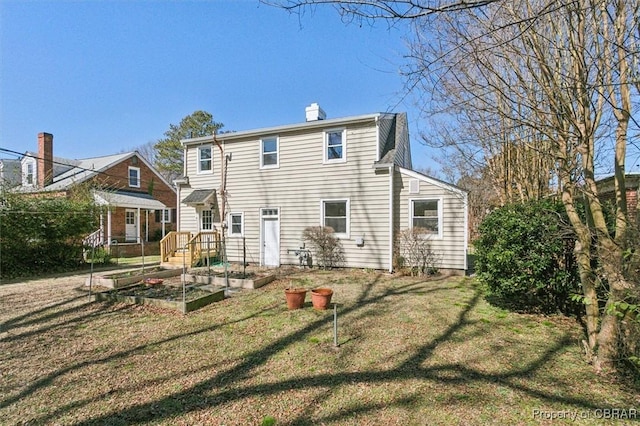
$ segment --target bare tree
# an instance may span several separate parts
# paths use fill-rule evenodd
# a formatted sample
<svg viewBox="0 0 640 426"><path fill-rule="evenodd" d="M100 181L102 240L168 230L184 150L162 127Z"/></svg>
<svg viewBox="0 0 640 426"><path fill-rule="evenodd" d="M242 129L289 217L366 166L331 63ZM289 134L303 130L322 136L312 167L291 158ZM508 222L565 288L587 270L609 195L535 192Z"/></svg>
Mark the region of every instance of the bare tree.
<svg viewBox="0 0 640 426"><path fill-rule="evenodd" d="M394 20L411 20L437 14L457 12L457 11L476 8L500 1L498 0L402 0L389 1L367 0L261 0L262 3L277 6L292 12L303 13L308 9L321 5L330 5L335 7L344 19L349 20L355 19L368 21L381 19Z"/></svg>
<svg viewBox="0 0 640 426"><path fill-rule="evenodd" d="M503 201L542 196L553 184L563 201L578 241L575 251L579 266L586 305L588 338L585 347L598 370L612 367L618 342L619 319L615 308L639 285L625 274L627 221L624 180L626 151L632 108L633 74L637 79L638 1L583 0L566 3L523 0L498 7L487 6L481 13L465 12L417 27L420 40L437 34L438 44L415 43L412 50L413 66L408 75L430 94L436 112L455 113L467 139L446 141L448 147L471 161L486 164L500 190ZM611 163L615 172L616 199L614 231L609 229L596 182L597 160ZM606 297L606 307L600 310L598 298ZM613 142L613 150L606 149Z"/></svg>

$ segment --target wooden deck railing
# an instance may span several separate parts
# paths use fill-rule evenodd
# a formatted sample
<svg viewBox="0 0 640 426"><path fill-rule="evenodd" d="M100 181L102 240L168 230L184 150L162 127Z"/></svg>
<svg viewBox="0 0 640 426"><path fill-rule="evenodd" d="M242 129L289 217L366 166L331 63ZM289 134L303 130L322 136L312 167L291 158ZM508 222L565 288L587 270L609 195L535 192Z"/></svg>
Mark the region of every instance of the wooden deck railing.
<svg viewBox="0 0 640 426"><path fill-rule="evenodd" d="M198 261L204 257L215 257L220 251L221 239L218 231L205 231L194 234L190 232L182 232L172 231L163 238L160 243L160 248L161 262L168 262L170 258L178 253L182 253L186 258L186 263L190 266L194 266Z"/></svg>
<svg viewBox="0 0 640 426"><path fill-rule="evenodd" d="M219 231L204 231L196 234L192 237L188 244L189 245L190 261L190 266L195 266L196 262L204 257L210 258L216 256L220 249L220 243L221 241Z"/></svg>
<svg viewBox="0 0 640 426"><path fill-rule="evenodd" d="M176 252L180 250L184 250L192 235L191 232L184 232L170 231L160 242L160 246L161 262L167 262L171 256L175 255Z"/></svg>

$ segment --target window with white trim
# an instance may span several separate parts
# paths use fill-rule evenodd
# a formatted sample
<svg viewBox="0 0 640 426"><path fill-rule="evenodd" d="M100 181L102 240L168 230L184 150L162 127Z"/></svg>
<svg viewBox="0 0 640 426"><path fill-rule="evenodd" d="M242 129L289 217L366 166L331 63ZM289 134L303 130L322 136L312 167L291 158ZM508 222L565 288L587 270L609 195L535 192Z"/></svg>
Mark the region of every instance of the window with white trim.
<svg viewBox="0 0 640 426"><path fill-rule="evenodd" d="M260 144L261 148L260 165L261 168L277 168L279 165L279 140L277 136L267 137L262 139Z"/></svg>
<svg viewBox="0 0 640 426"><path fill-rule="evenodd" d="M140 168L136 167L128 167L128 171L129 187L141 188L140 187Z"/></svg>
<svg viewBox="0 0 640 426"><path fill-rule="evenodd" d="M336 236L348 237L349 233L349 200L341 199L339 200L322 200L322 225L326 227L330 227L333 229Z"/></svg>
<svg viewBox="0 0 640 426"><path fill-rule="evenodd" d="M346 133L345 129L325 130L324 137L324 163L342 162L346 162Z"/></svg>
<svg viewBox="0 0 640 426"><path fill-rule="evenodd" d="M161 210L155 210L155 222L158 223L171 223L172 221L172 209L163 209Z"/></svg>
<svg viewBox="0 0 640 426"><path fill-rule="evenodd" d="M244 222L243 213L230 213L229 215L228 224L229 236L234 237L242 237L244 230Z"/></svg>
<svg viewBox="0 0 640 426"><path fill-rule="evenodd" d="M26 168L25 181L26 185L33 185L34 183L34 164L32 163L28 163L26 164Z"/></svg>
<svg viewBox="0 0 640 426"><path fill-rule="evenodd" d="M199 146L197 151L198 153L198 173L211 173L213 170L212 146L208 145L209 146Z"/></svg>
<svg viewBox="0 0 640 426"><path fill-rule="evenodd" d="M411 227L414 228L418 227L426 229L428 233L438 236L440 236L442 231L441 226L441 207L442 199L414 199L410 201L410 209Z"/></svg>
<svg viewBox="0 0 640 426"><path fill-rule="evenodd" d="M213 215L211 210L202 210L201 213L201 230L205 231L208 230L212 230L213 228Z"/></svg>

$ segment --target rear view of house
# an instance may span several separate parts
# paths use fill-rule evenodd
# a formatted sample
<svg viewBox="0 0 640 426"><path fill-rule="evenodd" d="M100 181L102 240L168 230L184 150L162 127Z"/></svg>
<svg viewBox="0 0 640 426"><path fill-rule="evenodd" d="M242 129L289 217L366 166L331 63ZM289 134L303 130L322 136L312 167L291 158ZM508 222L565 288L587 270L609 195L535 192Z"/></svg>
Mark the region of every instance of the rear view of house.
<svg viewBox="0 0 640 426"><path fill-rule="evenodd" d="M330 226L341 241L345 254L345 266L393 270L396 254L396 237L402 229L420 226L429 229L432 248L441 255L440 268L461 271L466 270L467 229L466 222L466 192L454 186L413 171L406 113L378 113L330 119L316 103L305 110L306 121L300 123L184 140L185 175L176 181L178 193L178 233L188 240L198 234L215 235L216 242L224 226L228 259L233 262L246 262L267 266L299 263L294 250L301 248L303 230L310 226ZM181 243L175 242L166 247L179 247ZM172 254L167 251L165 260Z"/></svg>

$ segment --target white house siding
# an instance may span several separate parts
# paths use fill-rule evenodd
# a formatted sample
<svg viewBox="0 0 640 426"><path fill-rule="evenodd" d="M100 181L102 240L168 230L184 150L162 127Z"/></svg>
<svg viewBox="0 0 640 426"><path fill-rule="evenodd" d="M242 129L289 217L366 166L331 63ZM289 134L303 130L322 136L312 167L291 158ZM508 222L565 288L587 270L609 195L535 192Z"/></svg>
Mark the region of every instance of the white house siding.
<svg viewBox="0 0 640 426"><path fill-rule="evenodd" d="M279 136L279 168L260 169L260 137L250 137L225 141L224 134L218 137L223 140L225 153L232 156L227 173L227 213L243 213L247 262L260 263L260 208L278 208L280 223L280 264L296 264L298 260L294 253L288 253L286 249L297 249L301 244L301 238L304 227L321 225L321 199L348 199L350 204L349 237L341 239L346 257L346 266L389 269L389 176L387 170L377 171L372 167L376 159L377 132L374 119L366 123L346 125L346 163L323 164L323 130L291 131L277 135L267 134L261 136ZM190 187L194 189L218 189L220 185L220 152L214 147L214 174L198 175L196 171L196 146L188 145L187 164ZM226 251L231 262L243 261L242 239L229 237ZM195 210L182 205L184 215L181 221L181 230L196 230ZM184 187L180 195L183 200L192 190ZM364 237L364 247L356 247L357 237Z"/></svg>
<svg viewBox="0 0 640 426"><path fill-rule="evenodd" d="M422 198L439 198L443 199L442 230L442 239L435 238L431 239L432 248L441 255L442 261L440 267L444 269L466 270L467 227L466 216L466 197L463 191L443 183L435 182L425 176L415 172L400 168L394 175L394 186L397 193L398 203L394 210L397 218L394 222L400 231L410 227L410 200ZM419 194L409 194L409 183L410 179L417 179L419 183Z"/></svg>

